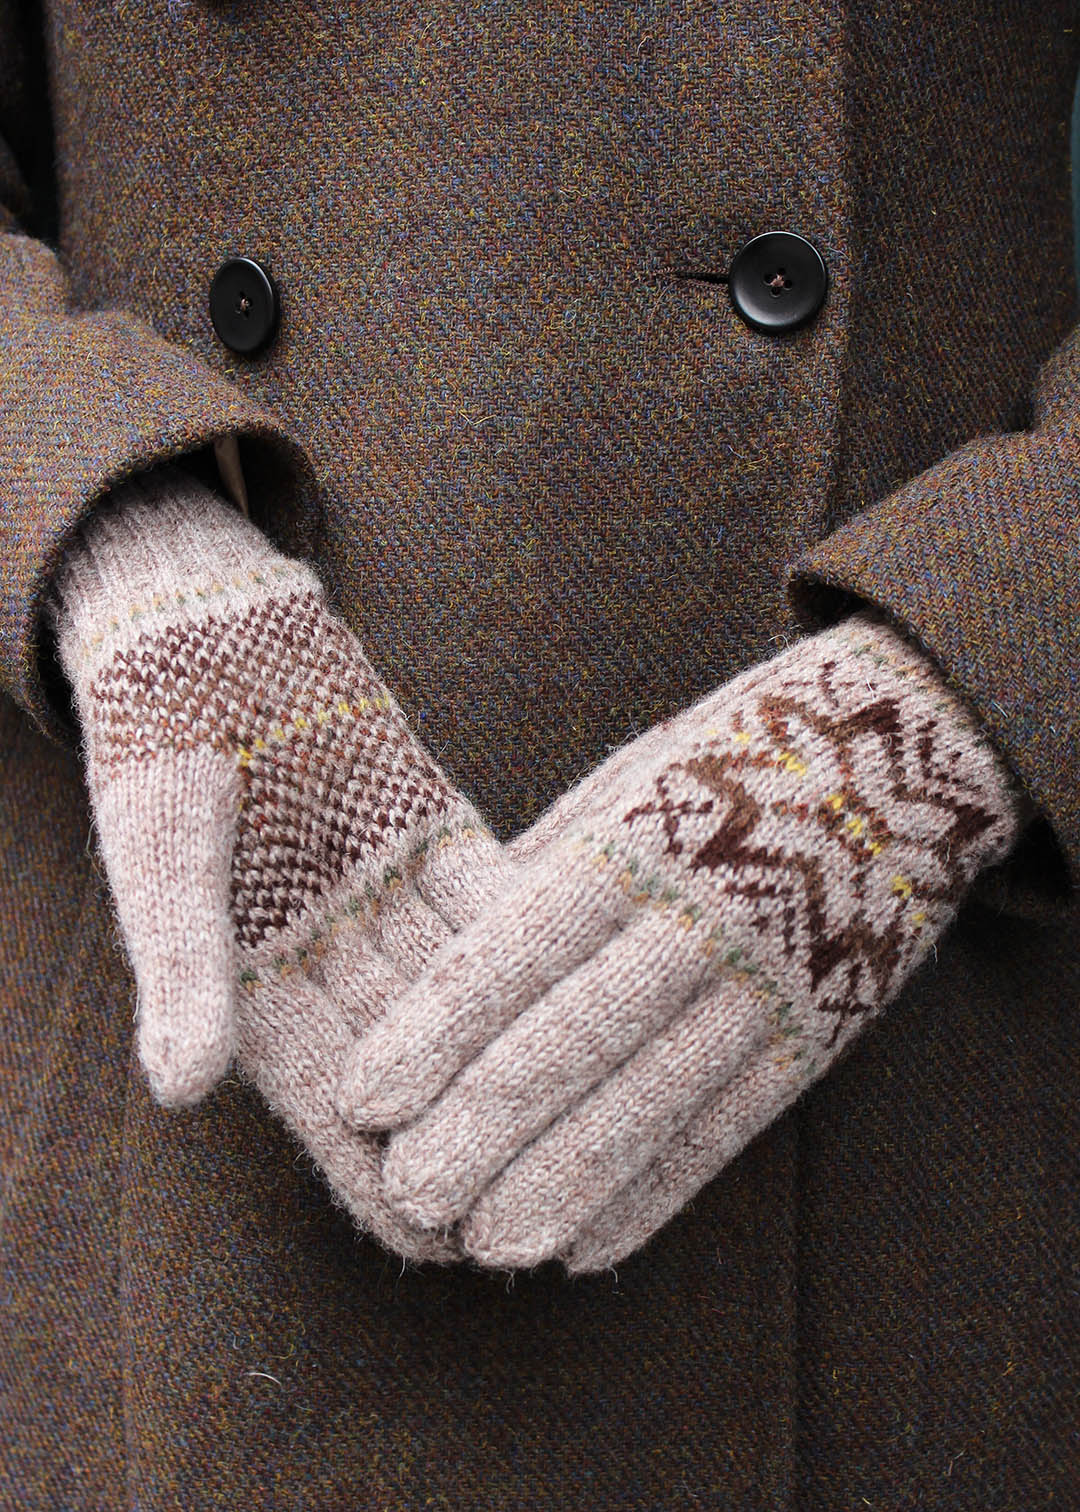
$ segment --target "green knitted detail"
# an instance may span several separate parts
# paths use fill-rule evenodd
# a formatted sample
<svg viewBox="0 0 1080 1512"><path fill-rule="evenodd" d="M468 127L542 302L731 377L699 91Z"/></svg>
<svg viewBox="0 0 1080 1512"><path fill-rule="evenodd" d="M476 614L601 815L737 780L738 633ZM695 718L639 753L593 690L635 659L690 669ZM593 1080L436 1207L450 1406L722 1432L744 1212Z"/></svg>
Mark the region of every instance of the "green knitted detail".
<svg viewBox="0 0 1080 1512"><path fill-rule="evenodd" d="M294 571L291 563L274 564L268 569L251 570L237 579L181 589L165 596L155 593L150 602L136 602L128 605L126 619L109 618L107 629L90 637L80 644L79 655L82 660L109 640L118 636L132 625L149 616L165 614L175 607L185 607L193 597L201 603L207 603L237 590L243 591L251 582L264 587L268 585L267 571L276 581L288 576Z"/></svg>
<svg viewBox="0 0 1080 1512"><path fill-rule="evenodd" d="M928 665L913 665L899 660L895 655L882 651L879 647L866 642L849 642L852 654L860 659L869 657L877 667L888 666L899 679L914 681L932 700L936 712L947 711L950 707L950 700L942 694L942 680L935 676Z"/></svg>
<svg viewBox="0 0 1080 1512"><path fill-rule="evenodd" d="M274 957L270 964L273 975L279 980L296 969L304 969L320 957L339 927L373 915L392 889L420 870L422 862L433 843L440 845L456 844L481 832L475 824L463 824L458 827L448 825L414 843L401 864L385 869L380 885L367 882L361 892L351 894L332 909L328 909L312 927L302 943ZM240 984L250 991L270 985L249 967L240 973Z"/></svg>
<svg viewBox="0 0 1080 1512"><path fill-rule="evenodd" d="M673 880L651 870L638 882L638 873L644 871L644 864L639 856L609 840L595 851L592 858L594 864L607 864L614 860L619 860L625 872L637 882L632 901L639 905L649 903L654 907L666 910L684 901L686 891ZM718 957L720 964L732 974L743 979L753 979L754 989L770 1001L780 995L782 988L747 951L745 946L731 944L721 925L713 925L700 941L700 947L706 955ZM686 920L688 930L696 930L701 923L703 911L699 904L687 901L679 916ZM591 833L582 837L582 846L593 842L594 837Z"/></svg>

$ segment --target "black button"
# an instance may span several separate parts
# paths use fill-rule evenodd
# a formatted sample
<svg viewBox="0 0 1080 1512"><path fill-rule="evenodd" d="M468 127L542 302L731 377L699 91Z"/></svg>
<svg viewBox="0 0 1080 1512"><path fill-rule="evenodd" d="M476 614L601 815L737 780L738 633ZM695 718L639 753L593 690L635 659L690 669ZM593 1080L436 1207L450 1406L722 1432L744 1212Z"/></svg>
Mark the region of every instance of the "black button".
<svg viewBox="0 0 1080 1512"><path fill-rule="evenodd" d="M251 354L269 342L275 333L278 322L278 302L276 290L268 274L258 263L247 257L236 257L224 263L214 277L209 294L209 310L214 329L224 344L237 353Z"/></svg>
<svg viewBox="0 0 1080 1512"><path fill-rule="evenodd" d="M754 328L772 333L790 330L810 320L823 305L828 285L828 275L824 261L814 246L802 236L788 232L767 232L753 238L736 255L729 270L728 289L733 306L742 319Z"/></svg>

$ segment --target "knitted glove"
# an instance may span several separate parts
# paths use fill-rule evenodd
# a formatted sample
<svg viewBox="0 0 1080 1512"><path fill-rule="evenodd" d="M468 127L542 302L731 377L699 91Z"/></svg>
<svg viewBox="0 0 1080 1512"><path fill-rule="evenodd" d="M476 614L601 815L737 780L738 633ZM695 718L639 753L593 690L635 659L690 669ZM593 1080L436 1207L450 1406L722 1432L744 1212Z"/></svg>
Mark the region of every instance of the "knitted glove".
<svg viewBox="0 0 1080 1512"><path fill-rule="evenodd" d="M221 499L173 466L127 481L85 525L57 574L50 611L81 723L89 791L101 850L138 991L137 1048L155 1097L166 1106L194 1104L219 1082L232 1058L306 1146L341 1201L391 1249L414 1258L448 1258L461 1253L452 1241L418 1233L391 1211L382 1192L378 1141L347 1130L332 1105L332 1092L350 1041L417 973L440 944L493 895L508 865L484 823L417 742L349 629L328 611L320 583L308 566L278 554L257 529Z"/></svg>
<svg viewBox="0 0 1080 1512"><path fill-rule="evenodd" d="M600 1269L634 1250L834 1062L901 987L947 926L976 872L1007 854L1028 814L1009 772L927 658L870 610L791 647L619 752L558 805L518 852L533 859L506 892L440 953L428 971L357 1045L338 1093L338 1106L358 1128L397 1128L384 1160L388 1192L404 1216L430 1228L460 1222L465 1251L486 1266L532 1265L560 1255L571 1272Z"/></svg>

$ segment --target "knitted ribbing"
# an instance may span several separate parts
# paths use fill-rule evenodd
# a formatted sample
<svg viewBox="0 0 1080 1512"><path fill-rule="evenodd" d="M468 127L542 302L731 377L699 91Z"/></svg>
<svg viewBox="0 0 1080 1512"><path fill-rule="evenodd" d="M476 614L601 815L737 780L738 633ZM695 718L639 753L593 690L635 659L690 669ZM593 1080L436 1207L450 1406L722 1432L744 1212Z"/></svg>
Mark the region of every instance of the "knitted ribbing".
<svg viewBox="0 0 1080 1512"><path fill-rule="evenodd" d="M83 734L88 786L101 849L138 988L138 1048L156 1098L166 1105L191 1104L215 1085L233 1057L296 1132L354 1216L402 1254L447 1259L454 1244L410 1232L386 1207L379 1178L377 1144L347 1131L332 1106L332 1090L352 1036L407 984L438 946L490 896L505 863L489 831L415 738L348 627L328 611L319 579L305 564L283 557L239 512L176 468L163 468L125 483L80 531L56 577L52 609L62 665L72 683Z"/></svg>
<svg viewBox="0 0 1080 1512"><path fill-rule="evenodd" d="M439 955L428 974L357 1046L339 1102L359 1127L398 1127L386 1159L387 1188L403 1215L432 1227L462 1219L465 1248L485 1264L523 1265L571 1252L575 1269L597 1268L633 1248L826 1069L898 991L944 930L976 872L1011 849L1025 811L1009 771L928 659L890 625L868 610L789 648L612 757L538 827L543 841L521 881Z"/></svg>

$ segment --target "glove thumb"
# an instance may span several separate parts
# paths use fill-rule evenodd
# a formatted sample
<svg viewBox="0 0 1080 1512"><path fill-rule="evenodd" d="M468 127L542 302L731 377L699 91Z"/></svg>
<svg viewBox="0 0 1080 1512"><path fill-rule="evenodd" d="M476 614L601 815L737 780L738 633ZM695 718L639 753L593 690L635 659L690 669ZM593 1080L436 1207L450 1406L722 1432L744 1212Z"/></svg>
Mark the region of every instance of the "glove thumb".
<svg viewBox="0 0 1080 1512"><path fill-rule="evenodd" d="M160 753L149 760L125 763L95 795L94 809L101 849L138 990L137 1049L157 1102L165 1106L188 1106L201 1100L225 1074L234 1049L235 933L230 914L231 869L240 799L240 777L235 765L221 753L204 748Z"/></svg>

